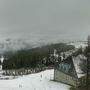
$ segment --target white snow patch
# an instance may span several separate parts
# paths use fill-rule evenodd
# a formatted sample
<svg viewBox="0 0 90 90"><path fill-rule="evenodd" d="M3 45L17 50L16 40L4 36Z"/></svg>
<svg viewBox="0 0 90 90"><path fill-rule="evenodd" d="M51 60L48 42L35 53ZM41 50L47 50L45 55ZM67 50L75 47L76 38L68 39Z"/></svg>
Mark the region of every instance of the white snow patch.
<svg viewBox="0 0 90 90"><path fill-rule="evenodd" d="M41 73L34 74L26 75L22 77L17 78L12 80L0 80L0 90L69 90L70 86L60 83L52 81L50 80L53 79L54 72L53 68L52 70L48 70L40 72Z"/></svg>
<svg viewBox="0 0 90 90"><path fill-rule="evenodd" d="M74 48L78 48L82 47L83 48L87 46L87 43L81 42L72 42L74 43L70 43L70 45L74 45L76 47Z"/></svg>

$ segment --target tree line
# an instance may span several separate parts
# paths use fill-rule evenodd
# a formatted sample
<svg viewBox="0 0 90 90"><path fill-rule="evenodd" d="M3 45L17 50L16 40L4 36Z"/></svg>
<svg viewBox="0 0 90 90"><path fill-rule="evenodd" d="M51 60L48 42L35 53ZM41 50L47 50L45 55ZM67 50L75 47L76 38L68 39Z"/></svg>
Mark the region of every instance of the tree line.
<svg viewBox="0 0 90 90"><path fill-rule="evenodd" d="M38 47L30 49L24 50L20 50L16 52L12 53L13 52L9 52L5 53L6 58L7 57L5 61L4 59L3 65L3 69L15 69L26 68L30 68L43 67L47 66L54 65L54 62L51 62L54 60L50 60L54 58L50 58L50 55L53 54L54 49L58 50L57 51L57 53L63 52L74 49L75 47L71 45L68 45L64 43L56 43L58 44L45 45L47 46Z"/></svg>

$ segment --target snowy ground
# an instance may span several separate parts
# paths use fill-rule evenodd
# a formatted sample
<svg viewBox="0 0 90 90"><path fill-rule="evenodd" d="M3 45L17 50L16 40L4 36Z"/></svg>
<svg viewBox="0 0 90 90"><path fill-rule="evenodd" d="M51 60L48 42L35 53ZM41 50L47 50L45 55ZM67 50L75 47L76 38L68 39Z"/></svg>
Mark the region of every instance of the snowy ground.
<svg viewBox="0 0 90 90"><path fill-rule="evenodd" d="M69 90L70 86L64 85L66 84L58 83L50 80L53 79L54 71L55 70L45 70L47 71L43 71L39 73L35 74L28 75L14 79L10 80L0 80L0 90Z"/></svg>
<svg viewBox="0 0 90 90"><path fill-rule="evenodd" d="M87 43L81 42L72 42L74 43L69 43L70 45L74 45L76 47L74 48L78 48L82 47L83 48L87 46Z"/></svg>

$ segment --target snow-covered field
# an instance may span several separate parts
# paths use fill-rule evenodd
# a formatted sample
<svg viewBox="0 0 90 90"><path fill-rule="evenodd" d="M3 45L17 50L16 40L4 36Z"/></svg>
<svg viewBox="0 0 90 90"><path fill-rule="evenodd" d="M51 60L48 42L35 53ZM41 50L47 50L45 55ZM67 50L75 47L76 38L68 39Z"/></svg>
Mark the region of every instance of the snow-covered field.
<svg viewBox="0 0 90 90"><path fill-rule="evenodd" d="M43 71L39 73L34 74L26 75L22 77L19 77L15 79L9 80L0 80L0 90L69 90L70 86L60 83L52 81L54 73L54 72L53 68L52 70L49 70Z"/></svg>
<svg viewBox="0 0 90 90"><path fill-rule="evenodd" d="M87 46L87 43L83 42L72 42L74 43L69 43L70 45L74 45L76 47L74 48L78 48L82 47L83 48Z"/></svg>

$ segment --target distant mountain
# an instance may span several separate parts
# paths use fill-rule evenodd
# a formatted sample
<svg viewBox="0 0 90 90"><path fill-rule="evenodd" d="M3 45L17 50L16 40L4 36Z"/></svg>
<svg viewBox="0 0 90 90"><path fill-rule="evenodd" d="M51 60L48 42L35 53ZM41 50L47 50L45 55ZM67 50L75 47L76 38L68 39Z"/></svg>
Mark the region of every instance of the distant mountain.
<svg viewBox="0 0 90 90"><path fill-rule="evenodd" d="M15 51L23 49L29 49L42 46L47 45L47 41L45 44L45 41L44 43L42 39L41 41L41 39L37 41L33 41L30 39L8 39L10 38L6 39L0 42L0 53L2 53L8 51ZM49 43L48 42L48 44L49 44Z"/></svg>
<svg viewBox="0 0 90 90"><path fill-rule="evenodd" d="M85 42L78 42L76 41L74 42L66 40L67 41L63 40L55 42L54 41L50 42L45 41L47 42L44 41L46 40L41 39L37 41L34 40L34 41L30 39L13 39L7 38L9 39L6 39L2 41L0 41L0 53L2 53L8 51L15 51L23 49L29 49L37 47L44 46L49 44L62 43L66 43L70 45L75 45L76 47L81 46L86 44L82 44Z"/></svg>
<svg viewBox="0 0 90 90"><path fill-rule="evenodd" d="M21 39L15 40L9 39L4 40L6 41L0 42L0 53L2 53L6 51L14 51L27 48L33 48L31 47L36 45L30 43L29 41L25 41Z"/></svg>

